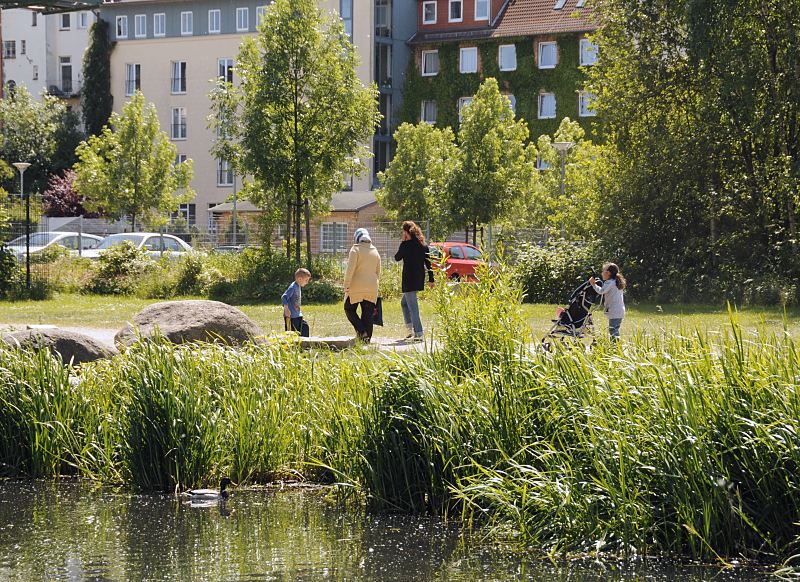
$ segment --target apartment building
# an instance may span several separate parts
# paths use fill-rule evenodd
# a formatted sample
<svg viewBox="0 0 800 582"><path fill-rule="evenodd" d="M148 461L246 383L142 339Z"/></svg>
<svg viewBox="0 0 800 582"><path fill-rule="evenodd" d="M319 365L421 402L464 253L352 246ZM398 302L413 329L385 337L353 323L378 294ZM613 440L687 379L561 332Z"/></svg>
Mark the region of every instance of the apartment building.
<svg viewBox="0 0 800 582"><path fill-rule="evenodd" d="M210 152L215 137L207 127L210 110L209 94L218 75L233 80L232 69L244 36L255 35L257 25L267 7L267 0L122 0L101 5L100 16L109 22L111 39L115 44L111 57L111 89L116 112L138 88L157 107L162 127L176 144L179 159L190 158L195 162L192 187L197 194L195 199L179 210L189 224L204 230L214 226L214 213L208 211L230 198L241 182L225 161L214 159ZM403 19L400 1L410 5L414 0L377 0L320 0L323 10L339 13L360 57L359 76L365 84L380 80L382 109L388 118L373 140L379 156L370 161L368 174L347 180L344 189L362 193L372 189L376 173L385 168L390 155L391 127L400 79L393 71L405 72L410 52L405 42L413 33L416 23L415 10L406 8Z"/></svg>
<svg viewBox="0 0 800 582"><path fill-rule="evenodd" d="M29 8L2 10L2 86L25 86L34 96L45 92L63 98L72 106L77 107L83 82L82 67L83 54L88 45L89 29L96 17L90 10L46 15Z"/></svg>
<svg viewBox="0 0 800 582"><path fill-rule="evenodd" d="M586 76L586 69L597 61L597 48L589 37L594 28L591 9L584 5L584 0L421 0L418 4L418 30L409 43L414 49L415 75L406 81L405 105L403 109L403 120L413 122L423 121L440 125L457 127L462 108L471 101L482 80L488 77L496 77L502 90L508 96L517 115L527 120L533 140L543 133L552 133L564 117L578 120L587 130L591 129L590 118L594 116L592 96L582 89Z"/></svg>

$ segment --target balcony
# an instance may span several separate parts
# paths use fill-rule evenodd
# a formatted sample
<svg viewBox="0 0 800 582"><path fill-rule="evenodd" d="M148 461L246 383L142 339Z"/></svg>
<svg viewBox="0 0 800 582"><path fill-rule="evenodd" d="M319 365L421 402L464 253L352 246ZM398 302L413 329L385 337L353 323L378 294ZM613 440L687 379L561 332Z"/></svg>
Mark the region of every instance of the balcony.
<svg viewBox="0 0 800 582"><path fill-rule="evenodd" d="M50 95L62 98L67 98L79 96L82 88L82 79L61 79L59 80L46 80L47 91Z"/></svg>

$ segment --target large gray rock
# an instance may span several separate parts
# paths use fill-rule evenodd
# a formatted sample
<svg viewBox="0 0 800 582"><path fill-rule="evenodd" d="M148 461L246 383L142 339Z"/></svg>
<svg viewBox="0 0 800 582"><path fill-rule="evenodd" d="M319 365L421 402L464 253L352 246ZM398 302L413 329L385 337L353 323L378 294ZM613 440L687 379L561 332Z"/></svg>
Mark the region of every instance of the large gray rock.
<svg viewBox="0 0 800 582"><path fill-rule="evenodd" d="M206 300L186 300L153 303L133 317L133 321L115 335L115 344L126 347L137 341L137 332L143 339L158 333L171 342L177 344L195 341L213 342L220 341L234 345L240 345L264 333L255 323L240 310L221 302Z"/></svg>
<svg viewBox="0 0 800 582"><path fill-rule="evenodd" d="M85 334L54 328L47 328L43 329L28 329L4 334L2 339L6 344L27 349L38 349L45 348L55 355L60 357L65 364L81 364L113 356L116 352L115 347L104 344Z"/></svg>

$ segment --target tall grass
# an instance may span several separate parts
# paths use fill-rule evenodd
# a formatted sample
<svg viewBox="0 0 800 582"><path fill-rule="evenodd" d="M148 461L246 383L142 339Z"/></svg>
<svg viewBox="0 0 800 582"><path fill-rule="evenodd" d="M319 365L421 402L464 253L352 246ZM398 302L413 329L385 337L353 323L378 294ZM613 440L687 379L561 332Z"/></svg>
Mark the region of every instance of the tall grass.
<svg viewBox="0 0 800 582"><path fill-rule="evenodd" d="M110 360L70 370L46 355L0 348L0 459L3 475L54 476L69 472L144 488L169 489L213 481L225 473L242 482L265 482L289 473L318 481L343 483L350 492L363 492L374 510L452 514L551 552L669 553L724 560L732 556L781 559L800 553L800 349L788 336L744 336L734 316L726 333L713 337L699 331L636 336L620 345L601 342L592 350L566 345L547 355L529 348L517 317L521 293L503 270L486 274L478 285L440 286L433 292L439 311L438 349L429 354L383 355L361 350L341 355L301 352L291 341L234 350L218 345L172 346L160 340L141 344Z"/></svg>

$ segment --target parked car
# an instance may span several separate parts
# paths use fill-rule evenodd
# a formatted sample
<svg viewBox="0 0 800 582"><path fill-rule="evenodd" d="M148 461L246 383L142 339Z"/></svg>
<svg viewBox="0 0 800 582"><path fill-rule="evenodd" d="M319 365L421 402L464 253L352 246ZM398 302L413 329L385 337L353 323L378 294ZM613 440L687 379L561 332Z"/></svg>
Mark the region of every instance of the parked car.
<svg viewBox="0 0 800 582"><path fill-rule="evenodd" d="M441 243L437 242L429 244L431 251L431 259L433 263L442 264L442 253L444 256L444 266L449 279L471 281L477 280L475 273L476 267L484 262L480 250L468 243L448 242Z"/></svg>
<svg viewBox="0 0 800 582"><path fill-rule="evenodd" d="M78 255L79 248L82 254L89 249L93 249L101 243L103 238L99 236L74 232L50 231L52 232L35 232L30 235L30 254L39 253L48 248L59 245L69 250L71 254ZM26 252L26 238L24 235L14 239L6 244L6 248L13 253L17 260L24 260Z"/></svg>
<svg viewBox="0 0 800 582"><path fill-rule="evenodd" d="M95 248L84 253L85 258L98 258L105 250L122 244L127 241L133 244L136 248L143 249L153 258L160 258L163 254L168 252L171 257L179 257L194 250L191 246L176 236L157 233L121 233L108 236Z"/></svg>

